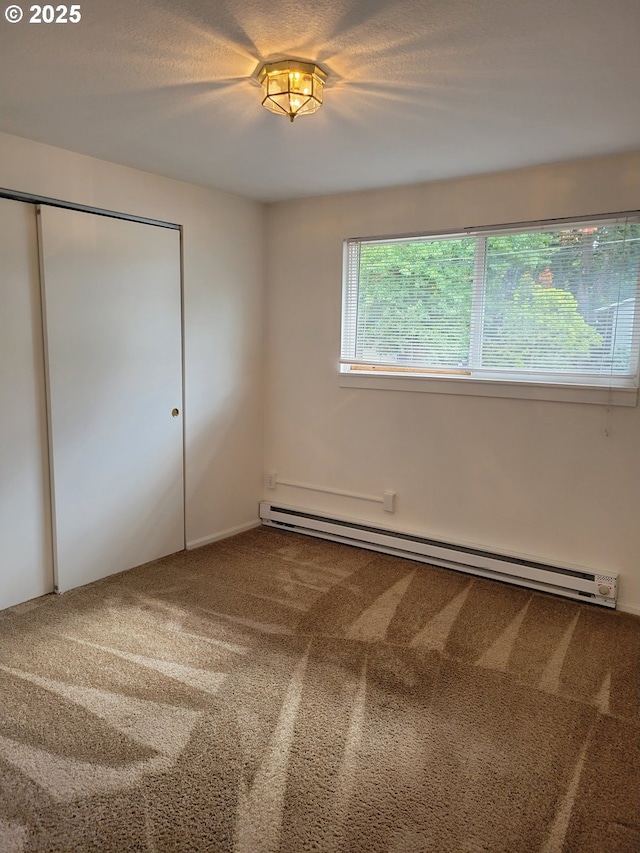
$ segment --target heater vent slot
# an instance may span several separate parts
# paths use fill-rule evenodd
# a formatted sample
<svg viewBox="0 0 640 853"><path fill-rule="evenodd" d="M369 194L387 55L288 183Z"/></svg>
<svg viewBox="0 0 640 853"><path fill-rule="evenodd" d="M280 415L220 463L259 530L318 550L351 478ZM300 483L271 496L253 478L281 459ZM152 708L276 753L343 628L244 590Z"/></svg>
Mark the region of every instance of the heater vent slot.
<svg viewBox="0 0 640 853"><path fill-rule="evenodd" d="M266 525L387 553L402 557L519 585L580 600L589 600L602 606L615 608L617 593L617 574L604 574L585 567L546 563L523 556L496 552L458 543L444 542L408 532L394 531L355 521L306 512L301 509L262 502L260 506L260 517Z"/></svg>

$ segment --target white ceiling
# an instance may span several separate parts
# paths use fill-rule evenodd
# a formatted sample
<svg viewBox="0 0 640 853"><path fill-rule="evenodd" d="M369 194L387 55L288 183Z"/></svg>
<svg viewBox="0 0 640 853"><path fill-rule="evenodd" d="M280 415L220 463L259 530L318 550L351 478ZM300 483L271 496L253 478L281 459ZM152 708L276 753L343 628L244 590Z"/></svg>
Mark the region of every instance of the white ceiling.
<svg viewBox="0 0 640 853"><path fill-rule="evenodd" d="M145 170L266 201L427 181L640 148L640 3L636 0L316 0L95 0L81 1L82 21L77 24L28 24L30 3L19 0L26 18L13 25L0 18L0 130ZM259 87L249 78L261 61L288 55L318 61L329 73L324 105L318 114L299 118L294 124L261 108Z"/></svg>

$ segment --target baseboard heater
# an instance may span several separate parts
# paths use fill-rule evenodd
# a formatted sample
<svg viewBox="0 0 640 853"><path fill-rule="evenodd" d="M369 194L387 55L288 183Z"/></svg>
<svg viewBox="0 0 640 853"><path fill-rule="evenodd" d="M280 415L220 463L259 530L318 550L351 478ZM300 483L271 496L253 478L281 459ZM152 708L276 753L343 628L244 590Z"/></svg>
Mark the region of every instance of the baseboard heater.
<svg viewBox="0 0 640 853"><path fill-rule="evenodd" d="M260 517L265 525L272 527L352 545L530 588L612 608L616 607L618 574L601 574L587 568L563 564L551 565L511 554L499 554L465 545L443 542L408 533L398 532L351 520L330 517L263 501L260 505Z"/></svg>

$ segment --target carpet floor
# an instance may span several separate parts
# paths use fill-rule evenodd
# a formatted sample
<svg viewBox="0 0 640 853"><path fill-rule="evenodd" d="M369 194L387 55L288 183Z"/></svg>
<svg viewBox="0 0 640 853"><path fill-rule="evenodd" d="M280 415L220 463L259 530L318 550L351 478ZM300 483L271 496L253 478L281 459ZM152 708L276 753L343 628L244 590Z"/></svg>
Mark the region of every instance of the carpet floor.
<svg viewBox="0 0 640 853"><path fill-rule="evenodd" d="M637 617L346 546L262 527L198 550L178 554L59 596L47 596L0 613L0 849L2 853L108 851L271 853L460 853L464 851L637 853L640 848L640 621Z"/></svg>

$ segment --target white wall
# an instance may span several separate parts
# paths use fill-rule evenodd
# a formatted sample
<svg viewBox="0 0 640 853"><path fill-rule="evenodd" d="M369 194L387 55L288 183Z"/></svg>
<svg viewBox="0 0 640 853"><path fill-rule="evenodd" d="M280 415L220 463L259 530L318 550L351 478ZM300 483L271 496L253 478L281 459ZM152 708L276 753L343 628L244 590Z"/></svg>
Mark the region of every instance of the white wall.
<svg viewBox="0 0 640 853"><path fill-rule="evenodd" d="M184 319L185 325L186 533L188 542L194 544L255 522L261 485L263 441L263 206L241 198L152 175L0 133L0 187L131 214L177 223L184 228Z"/></svg>
<svg viewBox="0 0 640 853"><path fill-rule="evenodd" d="M277 471L279 478L363 493L380 494L387 488L398 492L396 514L383 513L381 505L281 486L264 492L265 499L369 521L443 538L621 573L620 606L640 613L640 408L607 407L596 405L340 388L337 369L340 333L342 240L347 237L413 232L602 213L640 208L640 152L410 187L278 203L267 208L267 403L265 471Z"/></svg>
<svg viewBox="0 0 640 853"><path fill-rule="evenodd" d="M440 229L640 208L640 155L632 154L404 188L280 203L269 207L267 221L268 320L267 433L264 471L276 470L282 478L373 494L392 488L398 495L396 515L386 515L378 505L282 487L263 493L266 498L456 540L621 572L621 606L640 611L640 409L339 388L337 369L340 317L342 241L347 236ZM111 164L0 133L0 186L8 188L183 224L185 297L187 538L192 544L254 522L262 488L263 338L263 207L250 201Z"/></svg>

